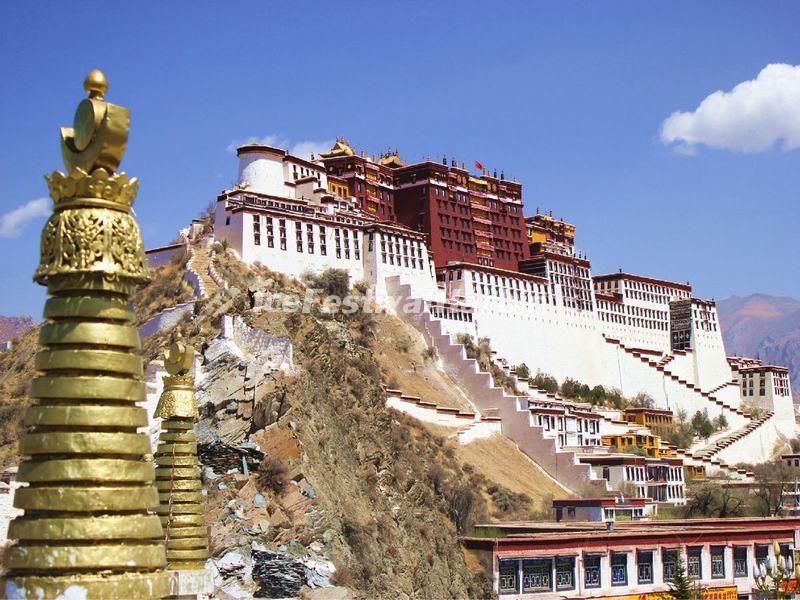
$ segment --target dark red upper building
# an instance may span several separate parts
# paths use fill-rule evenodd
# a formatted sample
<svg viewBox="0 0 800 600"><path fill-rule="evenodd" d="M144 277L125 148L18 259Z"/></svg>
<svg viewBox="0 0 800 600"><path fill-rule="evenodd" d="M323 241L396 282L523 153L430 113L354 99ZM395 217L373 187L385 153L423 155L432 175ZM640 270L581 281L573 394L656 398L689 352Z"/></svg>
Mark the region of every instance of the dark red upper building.
<svg viewBox="0 0 800 600"><path fill-rule="evenodd" d="M471 176L464 166L428 161L407 165L401 161L396 152L388 152L377 161L356 154L345 142L338 141L331 151L321 155L329 174L337 175L347 181L351 194L357 198L362 208L381 220L394 221L427 234L436 265L442 267L451 261L466 262L517 271L519 261L529 258L529 246L522 206L522 184L486 174L477 177Z"/></svg>

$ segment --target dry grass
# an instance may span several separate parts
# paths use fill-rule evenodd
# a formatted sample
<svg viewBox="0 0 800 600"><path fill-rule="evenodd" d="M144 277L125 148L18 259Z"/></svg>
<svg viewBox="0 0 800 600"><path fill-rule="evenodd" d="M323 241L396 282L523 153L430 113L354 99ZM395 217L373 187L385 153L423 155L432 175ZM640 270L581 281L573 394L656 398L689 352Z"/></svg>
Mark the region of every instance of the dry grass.
<svg viewBox="0 0 800 600"><path fill-rule="evenodd" d="M551 499L569 498L571 495L558 485L525 455L506 437L498 435L491 438L476 440L467 445L458 445L457 456L462 462L471 466L489 480L505 487L514 492L526 494L532 499L536 510L550 509Z"/></svg>
<svg viewBox="0 0 800 600"><path fill-rule="evenodd" d="M151 283L141 288L134 293L132 300L137 316L137 324L142 324L153 316L165 309L194 299L194 292L192 288L183 278L188 260L188 253L182 253L167 264L151 271Z"/></svg>
<svg viewBox="0 0 800 600"><path fill-rule="evenodd" d="M397 387L407 394L420 397L424 400L446 407L456 408L467 411L474 410L470 403L450 377L436 366L436 362L425 356L428 347L419 331L392 315L380 314L375 316L375 336L382 343L374 345L374 357L380 368L383 382L390 387Z"/></svg>

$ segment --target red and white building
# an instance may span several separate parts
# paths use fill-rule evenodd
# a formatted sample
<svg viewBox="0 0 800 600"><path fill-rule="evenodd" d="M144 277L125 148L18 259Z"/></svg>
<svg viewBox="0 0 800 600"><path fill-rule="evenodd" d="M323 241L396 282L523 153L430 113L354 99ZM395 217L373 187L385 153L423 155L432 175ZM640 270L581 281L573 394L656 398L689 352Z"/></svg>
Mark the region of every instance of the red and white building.
<svg viewBox="0 0 800 600"><path fill-rule="evenodd" d="M745 431L750 419L738 407L750 398L739 393L762 390L759 368L764 370L764 396L757 399L775 416L727 444L718 457L730 463L767 460L779 435L794 437L796 427L786 373L778 368L735 365L727 360L714 302L693 297L690 285L627 273L592 276L590 262L574 245L575 226L547 213L524 218L521 184L486 172L475 174L451 161L404 163L395 149L375 158L355 151L342 139L316 160L306 160L265 145L245 145L238 150L239 169L237 186L218 195L213 235L247 261L293 276L335 268L347 270L353 282L362 280L374 289L376 298L391 311L398 306L388 292L403 290L451 336L462 334L490 338L492 349L510 365L522 364L563 381L568 377L590 387L601 385L631 399L641 393L652 397L655 409L688 412L707 411L711 419L724 415L731 429ZM548 429L563 448L591 444L592 431L570 431L566 412L563 429Z"/></svg>
<svg viewBox="0 0 800 600"><path fill-rule="evenodd" d="M763 563L773 554L773 543L778 542L782 556L789 557L800 544L800 517L785 518L743 518L735 519L639 521L607 523L495 523L477 526L476 535L462 538L465 548L492 576L495 590L501 598L528 599L585 598L657 598L659 593L667 592L678 562L682 562L689 577L694 579L704 598L738 599L751 598L756 587L753 575L754 567Z"/></svg>

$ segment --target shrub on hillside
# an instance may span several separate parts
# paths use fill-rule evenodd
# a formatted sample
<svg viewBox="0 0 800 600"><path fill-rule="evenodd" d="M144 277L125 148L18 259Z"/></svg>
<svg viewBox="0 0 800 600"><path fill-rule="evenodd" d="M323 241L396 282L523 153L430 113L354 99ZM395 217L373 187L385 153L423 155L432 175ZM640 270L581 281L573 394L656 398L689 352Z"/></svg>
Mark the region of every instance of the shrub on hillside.
<svg viewBox="0 0 800 600"><path fill-rule="evenodd" d="M350 276L346 270L329 268L319 274L309 273L305 273L302 277L302 282L310 288L321 290L325 295L343 298L348 295L350 288Z"/></svg>
<svg viewBox="0 0 800 600"><path fill-rule="evenodd" d="M520 363L522 364L517 365L515 369L516 376L522 379L529 379L531 375L530 371L528 367L525 363Z"/></svg>
<svg viewBox="0 0 800 600"><path fill-rule="evenodd" d="M640 392L629 401L629 406L637 408L655 408L655 401L650 395L645 392Z"/></svg>
<svg viewBox="0 0 800 600"><path fill-rule="evenodd" d="M729 426L727 419L724 414L721 414L713 420L714 429L720 431L728 428Z"/></svg>
<svg viewBox="0 0 800 600"><path fill-rule="evenodd" d="M269 490L278 495L287 484L287 470L285 465L280 460L269 457L263 460L259 465L256 477L257 484L260 490L265 491Z"/></svg>
<svg viewBox="0 0 800 600"><path fill-rule="evenodd" d="M701 438L708 439L714 431L714 427L708 415L707 409L702 412L698 410L692 418L691 423L692 428L695 434Z"/></svg>
<svg viewBox="0 0 800 600"><path fill-rule="evenodd" d="M666 440L670 443L676 445L678 448L685 449L691 445L694 435L691 424L687 422L687 416L685 410L680 410L674 418L673 426L666 431Z"/></svg>
<svg viewBox="0 0 800 600"><path fill-rule="evenodd" d="M442 494L446 504L448 514L456 529L459 534L464 534L470 531L475 522L475 515L473 509L476 503L476 493L470 484L459 482L451 482L444 489Z"/></svg>
<svg viewBox="0 0 800 600"><path fill-rule="evenodd" d="M531 382L532 385L537 388L553 394L557 393L559 390L559 386L557 380L551 375L538 371Z"/></svg>
<svg viewBox="0 0 800 600"><path fill-rule="evenodd" d="M541 517L543 515L537 515L530 497L523 493L515 492L499 484L490 484L486 489L496 509L494 517L509 520L530 519L535 516Z"/></svg>

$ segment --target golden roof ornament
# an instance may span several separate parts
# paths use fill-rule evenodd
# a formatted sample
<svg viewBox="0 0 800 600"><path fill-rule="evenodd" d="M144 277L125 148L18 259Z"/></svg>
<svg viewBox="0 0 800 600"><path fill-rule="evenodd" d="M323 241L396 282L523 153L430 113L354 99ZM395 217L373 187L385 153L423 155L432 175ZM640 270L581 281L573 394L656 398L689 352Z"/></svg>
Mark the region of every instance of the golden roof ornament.
<svg viewBox="0 0 800 600"><path fill-rule="evenodd" d="M320 158L331 158L343 156L354 156L355 153L351 146L342 138L337 138L332 148L327 152L323 152L319 154Z"/></svg>
<svg viewBox="0 0 800 600"><path fill-rule="evenodd" d="M203 571L208 554L208 538L204 516L200 467L197 457L197 446L194 428L198 413L194 389L194 377L189 374L194 362L195 350L185 344L178 333L164 356L164 364L169 375L164 377L164 389L154 415L162 418L162 431L155 456L156 468L156 482L159 492L160 504L158 511L165 533L167 568L176 571Z"/></svg>
<svg viewBox="0 0 800 600"><path fill-rule="evenodd" d="M84 597L93 598L159 598L171 593L171 580L163 569L166 559L161 522L151 511L159 506L149 438L137 430L148 425L146 410L137 404L145 400L140 342L130 295L136 285L149 280L139 228L129 211L135 194L135 181L116 173L128 136L130 111L103 100L108 84L101 71L91 71L84 84L89 96L79 104L73 129L62 129L62 149L68 174L55 173L48 179L55 210L42 231L40 264L33 279L49 288L35 364L40 374L31 382L31 404L23 420L30 429L21 439L18 480L29 484L15 493L14 505L25 512L10 523L8 537L18 542L4 554L5 597L24 598Z"/></svg>

